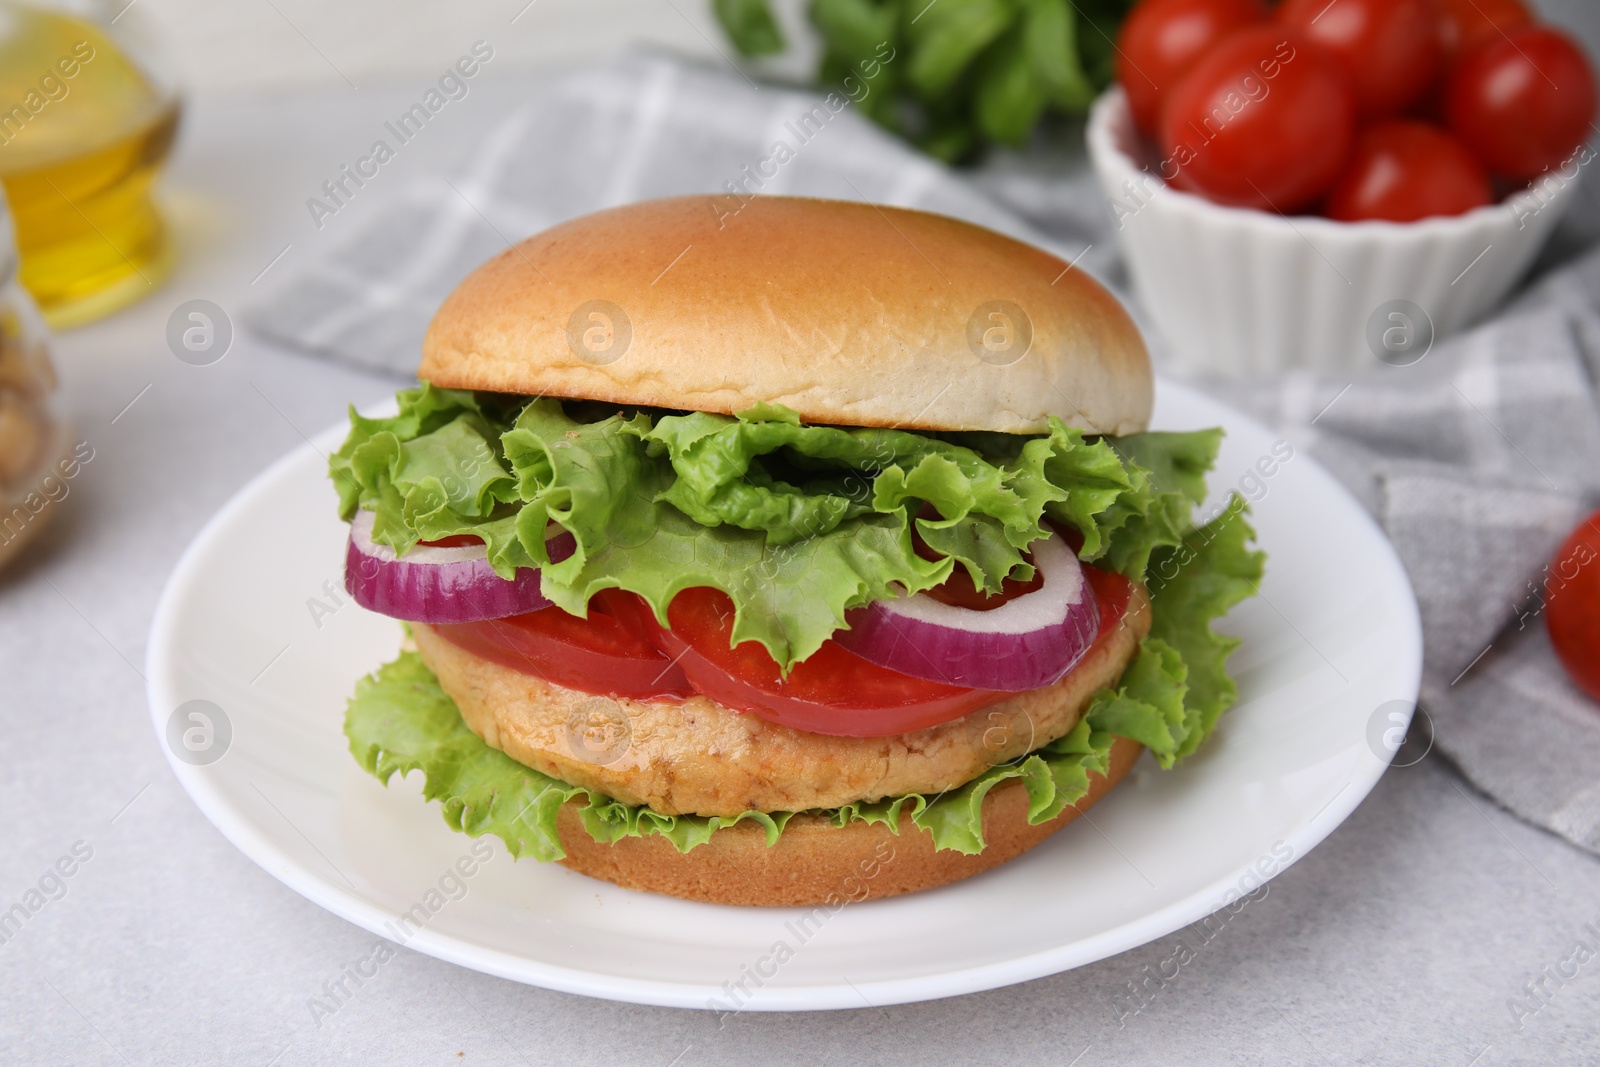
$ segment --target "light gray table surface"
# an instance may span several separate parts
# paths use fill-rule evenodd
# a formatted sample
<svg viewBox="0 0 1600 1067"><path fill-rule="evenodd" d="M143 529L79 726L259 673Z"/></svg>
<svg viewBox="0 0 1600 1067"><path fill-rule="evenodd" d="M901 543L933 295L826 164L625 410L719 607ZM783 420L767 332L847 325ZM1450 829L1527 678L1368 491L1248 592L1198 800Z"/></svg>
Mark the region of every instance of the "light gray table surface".
<svg viewBox="0 0 1600 1067"><path fill-rule="evenodd" d="M266 465L358 404L383 398L395 384L272 348L241 331L227 357L209 368L182 364L165 343L167 316L185 299L209 298L236 315L255 291L251 281L290 246L259 286L356 222L378 197L365 197L318 233L303 202L414 90L399 86L235 102L196 100L168 183L184 251L179 271L157 294L124 314L59 339L65 404L94 457L75 481L46 542L0 578L0 907L7 908L73 847L93 855L0 951L0 1062L26 1064L703 1064L1377 1064L1592 1064L1600 1061L1600 957L1560 984L1546 978L1539 1012L1516 1019L1508 1005L1584 938L1599 947L1600 861L1512 817L1462 782L1435 754L1389 774L1342 828L1277 879L1136 1014L1128 990L1171 954L1178 935L1065 974L948 1001L828 1013L716 1015L583 999L488 977L405 950L336 1015L315 1024L307 1001L371 947L372 936L298 896L244 857L207 822L169 773L146 706L142 674L148 627L166 575L206 519ZM381 177L391 185L446 170L504 107L538 88L527 80L488 80Z"/></svg>

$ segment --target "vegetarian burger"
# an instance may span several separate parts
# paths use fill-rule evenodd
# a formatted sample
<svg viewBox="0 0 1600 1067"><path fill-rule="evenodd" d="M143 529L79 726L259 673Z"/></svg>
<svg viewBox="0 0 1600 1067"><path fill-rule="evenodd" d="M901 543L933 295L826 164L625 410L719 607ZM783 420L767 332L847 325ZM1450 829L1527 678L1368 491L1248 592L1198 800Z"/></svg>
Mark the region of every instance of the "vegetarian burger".
<svg viewBox="0 0 1600 1067"><path fill-rule="evenodd" d="M951 218L859 203L755 197L730 214L724 198L682 197L605 210L533 236L477 269L442 305L425 339L419 387L401 393L395 416L360 417L330 466L350 532L346 585L360 604L409 623L408 649L358 686L345 720L353 755L382 780L418 769L453 827L624 886L725 904L798 905L917 891L971 876L1032 848L1106 794L1146 749L1165 767L1196 750L1236 695L1223 664L1234 643L1209 624L1256 587L1262 564L1238 498L1201 526L1194 521L1221 432L1148 433L1153 381L1146 351L1126 312L1093 280L1050 254Z"/></svg>

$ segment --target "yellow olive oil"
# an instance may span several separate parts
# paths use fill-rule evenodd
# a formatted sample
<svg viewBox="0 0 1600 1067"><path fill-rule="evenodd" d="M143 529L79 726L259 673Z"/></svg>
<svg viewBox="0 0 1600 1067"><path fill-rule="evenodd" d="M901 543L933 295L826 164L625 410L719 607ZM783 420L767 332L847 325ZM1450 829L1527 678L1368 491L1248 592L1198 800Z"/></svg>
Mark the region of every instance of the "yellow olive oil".
<svg viewBox="0 0 1600 1067"><path fill-rule="evenodd" d="M98 318L154 291L171 265L165 226L151 198L151 186L171 146L180 114L176 97L160 89L95 23L12 0L0 0L0 176L14 216L22 280L52 327L69 327Z"/></svg>

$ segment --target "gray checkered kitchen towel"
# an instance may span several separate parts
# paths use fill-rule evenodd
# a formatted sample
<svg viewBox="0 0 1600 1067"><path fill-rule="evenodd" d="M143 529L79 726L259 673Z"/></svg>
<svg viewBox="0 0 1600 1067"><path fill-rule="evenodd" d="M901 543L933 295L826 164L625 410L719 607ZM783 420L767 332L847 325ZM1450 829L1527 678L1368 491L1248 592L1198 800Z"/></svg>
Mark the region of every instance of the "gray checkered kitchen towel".
<svg viewBox="0 0 1600 1067"><path fill-rule="evenodd" d="M1253 384L1200 383L1307 445L1378 517L1408 568L1421 605L1427 646L1422 706L1432 717L1439 747L1476 784L1515 813L1600 854L1600 709L1567 684L1545 637L1537 589L1546 563L1565 535L1600 499L1600 250L1550 273L1488 324L1442 343L1410 367L1383 366L1354 382L1292 375ZM1100 196L1082 159L1003 156L975 174L958 175L912 152L845 106L833 108L817 95L750 86L738 76L684 65L662 57L634 55L572 77L504 120L452 178L407 189L344 241L308 263L247 317L256 332L287 346L402 377L411 377L431 312L466 273L514 239L605 206L657 196L727 191L729 182L753 191L879 201L956 215L1049 248L1117 285L1122 274ZM793 151L781 166L766 164L780 140ZM1579 208L1600 217L1592 186Z"/></svg>

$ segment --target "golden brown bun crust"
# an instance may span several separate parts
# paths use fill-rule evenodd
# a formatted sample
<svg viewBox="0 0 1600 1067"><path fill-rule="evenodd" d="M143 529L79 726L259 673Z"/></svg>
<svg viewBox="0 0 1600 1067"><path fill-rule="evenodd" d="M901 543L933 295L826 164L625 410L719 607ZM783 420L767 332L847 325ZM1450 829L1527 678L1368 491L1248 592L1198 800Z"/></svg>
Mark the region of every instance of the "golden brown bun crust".
<svg viewBox="0 0 1600 1067"><path fill-rule="evenodd" d="M1113 743L1107 775L1091 775L1089 793L1055 819L1033 827L1026 823L1027 793L1015 779L995 787L985 799L983 817L986 848L976 855L935 850L931 834L903 818L899 836L885 826L855 822L840 829L821 816L794 816L774 846L768 847L763 829L746 822L717 831L708 843L681 854L662 836L626 838L611 844L598 843L583 829L576 802L569 802L558 815L558 832L568 855L560 862L578 872L628 888L711 903L756 906L826 906L835 911L844 901L882 898L937 887L975 875L1010 860L1042 842L1104 796L1130 769L1144 749L1138 743L1119 737Z"/></svg>
<svg viewBox="0 0 1600 1067"><path fill-rule="evenodd" d="M1075 726L1093 694L1118 679L1149 627L1148 599L1137 586L1123 624L1106 634L1076 668L1053 686L1012 696L957 720L912 733L873 738L827 736L783 727L698 695L680 704L611 698L574 691L484 659L447 641L428 625L412 624L416 648L472 729L489 744L539 772L668 814L732 815L747 811L801 811L912 793L936 794L966 783L988 767L1012 759L1063 736Z"/></svg>
<svg viewBox="0 0 1600 1067"><path fill-rule="evenodd" d="M1153 401L1149 358L1135 325L1115 298L1086 274L1044 251L964 222L928 213L851 202L775 197L694 196L649 201L601 211L536 234L481 266L446 299L427 332L419 376L435 385L735 414L763 401L786 405L811 422L940 430L1044 431L1051 414L1092 433L1123 434L1145 430Z"/></svg>

